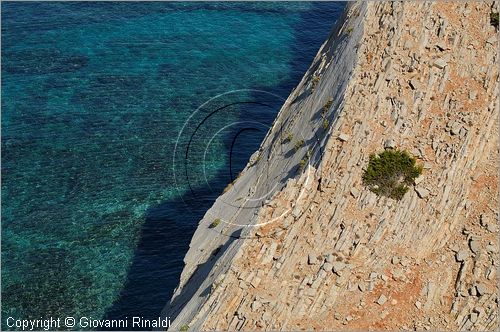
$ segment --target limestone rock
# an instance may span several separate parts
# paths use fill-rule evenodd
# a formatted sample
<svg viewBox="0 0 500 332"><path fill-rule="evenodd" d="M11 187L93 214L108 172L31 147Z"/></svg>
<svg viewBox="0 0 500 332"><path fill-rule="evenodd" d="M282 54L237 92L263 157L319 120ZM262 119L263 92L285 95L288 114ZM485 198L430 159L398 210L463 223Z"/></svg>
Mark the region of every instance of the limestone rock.
<svg viewBox="0 0 500 332"><path fill-rule="evenodd" d="M417 177L417 179L416 177L414 181L415 185L420 185L418 184L422 183L425 178L425 177L421 175Z"/></svg>
<svg viewBox="0 0 500 332"><path fill-rule="evenodd" d="M469 244L471 250L474 254L478 254L480 250L480 242L476 240L471 240Z"/></svg>
<svg viewBox="0 0 500 332"><path fill-rule="evenodd" d="M420 82L419 81L415 79L411 79L409 82L410 87L414 90L420 90L421 86Z"/></svg>
<svg viewBox="0 0 500 332"><path fill-rule="evenodd" d="M456 253L456 259L458 262L462 262L469 257L468 252L465 250L461 250Z"/></svg>
<svg viewBox="0 0 500 332"><path fill-rule="evenodd" d="M488 280L492 280L495 276L496 272L496 269L492 266L490 266L490 267L486 273L486 277Z"/></svg>
<svg viewBox="0 0 500 332"><path fill-rule="evenodd" d="M477 294L480 296L487 294L489 294L489 290L487 286L483 283L480 283L476 285Z"/></svg>
<svg viewBox="0 0 500 332"><path fill-rule="evenodd" d="M340 275L341 272L345 269L346 265L346 264L342 262L337 261L332 264L333 266L332 271L335 273Z"/></svg>
<svg viewBox="0 0 500 332"><path fill-rule="evenodd" d="M488 245L484 248L486 249L488 253L495 253L497 251L495 247L496 246L494 246L490 244L491 245Z"/></svg>
<svg viewBox="0 0 500 332"><path fill-rule="evenodd" d="M257 311L262 305L262 303L256 300L254 300L251 305L251 310L253 311Z"/></svg>
<svg viewBox="0 0 500 332"><path fill-rule="evenodd" d="M318 260L316 256L317 255L311 254L309 254L308 257L308 264L310 265L314 265L318 264Z"/></svg>
<svg viewBox="0 0 500 332"><path fill-rule="evenodd" d="M429 194L429 190L420 186L415 187L415 189L418 196L419 197L423 199L427 197Z"/></svg>
<svg viewBox="0 0 500 332"><path fill-rule="evenodd" d="M497 35L495 35L491 37L485 42L492 45L494 45L498 40L498 39Z"/></svg>
<svg viewBox="0 0 500 332"><path fill-rule="evenodd" d="M380 305L382 305L386 303L387 301L387 297L383 294L377 299L376 303Z"/></svg>
<svg viewBox="0 0 500 332"><path fill-rule="evenodd" d="M259 160L260 154L260 152L262 151L258 150L254 152L251 156L249 160L249 164L252 165L253 165Z"/></svg>
<svg viewBox="0 0 500 332"><path fill-rule="evenodd" d="M436 43L436 47L441 51L444 51L448 49L448 48L444 42L440 42Z"/></svg>
<svg viewBox="0 0 500 332"><path fill-rule="evenodd" d="M333 267L333 264L328 262L326 262L322 265L322 269L325 271L329 271L328 272L332 271Z"/></svg>
<svg viewBox="0 0 500 332"><path fill-rule="evenodd" d="M350 136L344 133L341 133L338 137L338 139L342 142L347 142L349 140Z"/></svg>
<svg viewBox="0 0 500 332"><path fill-rule="evenodd" d="M440 58L435 60L433 65L438 68L441 69L443 69L446 65L447 67L447 63L444 59Z"/></svg>
<svg viewBox="0 0 500 332"><path fill-rule="evenodd" d="M396 147L396 144L394 140L390 139L389 139L384 142L384 148L387 149L392 149Z"/></svg>
<svg viewBox="0 0 500 332"><path fill-rule="evenodd" d="M405 276L405 274L403 270L398 268L392 270L392 276L394 280L399 280L404 278Z"/></svg>
<svg viewBox="0 0 500 332"><path fill-rule="evenodd" d="M325 258L325 261L329 263L333 263L335 259L335 258L332 254L328 254Z"/></svg>
<svg viewBox="0 0 500 332"><path fill-rule="evenodd" d="M485 214L481 214L480 217L480 225L484 227L486 227L489 223L489 219L487 215Z"/></svg>
<svg viewBox="0 0 500 332"><path fill-rule="evenodd" d="M402 257L400 261L400 264L404 267L406 267L410 264L410 260L406 257Z"/></svg>
<svg viewBox="0 0 500 332"><path fill-rule="evenodd" d="M492 233L496 232L496 228L494 224L490 223L486 226L486 227L489 232Z"/></svg>
<svg viewBox="0 0 500 332"><path fill-rule="evenodd" d="M451 126L450 134L451 133L453 135L459 135L462 128L462 125L458 122L455 121Z"/></svg>

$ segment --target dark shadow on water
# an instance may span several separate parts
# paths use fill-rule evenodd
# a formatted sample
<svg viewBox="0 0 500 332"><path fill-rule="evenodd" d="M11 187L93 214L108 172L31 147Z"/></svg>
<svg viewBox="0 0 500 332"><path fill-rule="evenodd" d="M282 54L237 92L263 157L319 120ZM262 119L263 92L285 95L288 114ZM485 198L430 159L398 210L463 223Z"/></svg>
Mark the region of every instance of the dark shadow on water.
<svg viewBox="0 0 500 332"><path fill-rule="evenodd" d="M105 319L124 319L128 317L130 326L131 317L143 317L147 319L158 319L163 308L169 301L178 282L184 265L183 258L189 247L189 243L198 223L230 180L230 174L242 169L257 147L248 148L246 160L232 165L232 170L228 171L229 164L222 167L210 187L214 188L213 192L205 188L196 188L196 197L190 194L167 201L148 210L141 232L141 236L138 242L131 267L128 272L127 280L118 299L105 315ZM334 21L340 16L344 3L314 3L310 11L302 13L300 23L296 26L295 41L292 47L293 57L291 65L291 75L279 85L271 89L267 87L253 87L257 90L264 90L286 98L292 89L297 85L313 59L318 49L329 33ZM275 113L269 112L261 121L271 125L282 103L275 105ZM215 259L199 267L198 273L208 273ZM325 23L329 28L323 28L323 35L309 28ZM231 138L227 138L226 151L231 149ZM241 120L247 120L248 114L242 113ZM288 176L294 176L297 170L293 169ZM256 133L264 138L265 132ZM254 98L262 98L257 93ZM190 291L196 291L196 287L192 287Z"/></svg>
<svg viewBox="0 0 500 332"><path fill-rule="evenodd" d="M213 204L214 198L212 194L204 199L193 202L186 197L166 202L149 210L144 223L140 240L135 251L133 263L128 273L127 281L120 295L119 299L107 313L106 319L124 319L128 316L130 324L132 316L154 319L158 317L161 311L170 298L177 284L184 264L183 258L189 247L189 243L196 226L196 222L201 219L208 208ZM191 208L190 210L186 205L187 203Z"/></svg>
<svg viewBox="0 0 500 332"><path fill-rule="evenodd" d="M229 236L224 244L216 249L212 254L212 255L205 263L198 265L196 269L192 274L189 280L190 287L185 287L175 299L167 310L168 312L169 318L174 319L179 313L182 308L182 304L188 299L190 299L194 296L201 285L211 272L213 267L219 258L233 242L241 236L242 228L234 232ZM206 297L210 294L211 286L207 286L199 295L201 297Z"/></svg>

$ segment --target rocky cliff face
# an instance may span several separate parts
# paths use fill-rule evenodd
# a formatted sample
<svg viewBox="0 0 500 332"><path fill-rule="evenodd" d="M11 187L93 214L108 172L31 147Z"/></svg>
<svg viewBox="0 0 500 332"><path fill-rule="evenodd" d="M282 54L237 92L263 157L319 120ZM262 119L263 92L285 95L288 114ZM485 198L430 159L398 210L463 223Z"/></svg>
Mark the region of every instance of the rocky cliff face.
<svg viewBox="0 0 500 332"><path fill-rule="evenodd" d="M176 315L172 330L188 324L191 329L218 330L379 329L490 330L498 327L498 116L498 35L490 20L490 13L498 7L493 2L370 2L351 4L341 22L321 49L303 80L288 99L261 147L234 185L207 213L193 239L180 285L164 315ZM370 154L381 151L386 147L396 147L411 152L425 168L423 174L401 201L378 197L363 186L361 178ZM223 224L212 229L207 227L216 218L221 218Z"/></svg>

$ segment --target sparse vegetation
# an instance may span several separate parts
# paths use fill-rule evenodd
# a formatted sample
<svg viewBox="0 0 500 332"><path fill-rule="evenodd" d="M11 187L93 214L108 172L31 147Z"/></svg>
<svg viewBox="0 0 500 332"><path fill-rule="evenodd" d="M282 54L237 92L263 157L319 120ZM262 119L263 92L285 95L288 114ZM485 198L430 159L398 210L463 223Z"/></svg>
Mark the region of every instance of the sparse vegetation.
<svg viewBox="0 0 500 332"><path fill-rule="evenodd" d="M294 145L295 152L296 151L298 151L304 144L304 140L300 139L302 140L297 140Z"/></svg>
<svg viewBox="0 0 500 332"><path fill-rule="evenodd" d="M320 81L320 77L316 75L313 75L312 79L311 81L312 83L311 88L313 92L319 82Z"/></svg>
<svg viewBox="0 0 500 332"><path fill-rule="evenodd" d="M326 131L328 129L329 125L329 120L327 119L323 119L322 126L323 124L323 129Z"/></svg>
<svg viewBox="0 0 500 332"><path fill-rule="evenodd" d="M285 133L286 135L282 142L284 143L289 142L291 142L292 141L294 136L293 133L287 130Z"/></svg>
<svg viewBox="0 0 500 332"><path fill-rule="evenodd" d="M330 124L328 118L327 120L326 116L329 110L333 103L333 99L331 97L325 104L322 108L321 115L322 119L323 118L322 122L322 126L325 131L328 129L329 125Z"/></svg>
<svg viewBox="0 0 500 332"><path fill-rule="evenodd" d="M307 164L309 158L306 155L299 163L299 167L300 171L303 171Z"/></svg>
<svg viewBox="0 0 500 332"><path fill-rule="evenodd" d="M305 168L309 160L312 155L312 151L310 150L308 150L306 154L301 160L299 163L299 167L300 171L303 171Z"/></svg>
<svg viewBox="0 0 500 332"><path fill-rule="evenodd" d="M209 228L214 228L218 226L220 223L221 221L222 220L218 218L214 220L209 226Z"/></svg>
<svg viewBox="0 0 500 332"><path fill-rule="evenodd" d="M490 15L490 24L494 26L497 30L499 26L499 13L497 12L491 12Z"/></svg>
<svg viewBox="0 0 500 332"><path fill-rule="evenodd" d="M187 331L189 330L189 326L186 324L185 324L180 327L180 331Z"/></svg>
<svg viewBox="0 0 500 332"><path fill-rule="evenodd" d="M322 109L321 115L324 117L326 115L333 103L333 99L331 97L325 104Z"/></svg>
<svg viewBox="0 0 500 332"><path fill-rule="evenodd" d="M415 179L422 173L422 166L416 164L416 159L407 152L391 149L382 152L376 155L374 154L370 155L369 164L363 175L363 182L371 191L380 196L385 196L393 199L400 200L408 190L408 186L413 184Z"/></svg>

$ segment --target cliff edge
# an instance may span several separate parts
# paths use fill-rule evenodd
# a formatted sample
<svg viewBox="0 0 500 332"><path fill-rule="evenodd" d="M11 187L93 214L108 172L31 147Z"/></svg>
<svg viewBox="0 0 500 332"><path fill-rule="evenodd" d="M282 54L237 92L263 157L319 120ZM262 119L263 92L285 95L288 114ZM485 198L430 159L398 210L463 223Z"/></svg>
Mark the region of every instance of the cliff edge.
<svg viewBox="0 0 500 332"><path fill-rule="evenodd" d="M202 220L191 242L180 284L163 315L175 317L171 330L186 325L195 330L307 330L369 329L496 330L498 326L498 115L498 35L490 20L490 14L497 11L497 2L359 2L349 4L342 18L320 50L303 79L284 104L273 126L241 175L215 203ZM370 155L386 148L408 150L424 168L423 174L401 201L378 197L362 185L362 176ZM217 218L219 225L210 226Z"/></svg>

